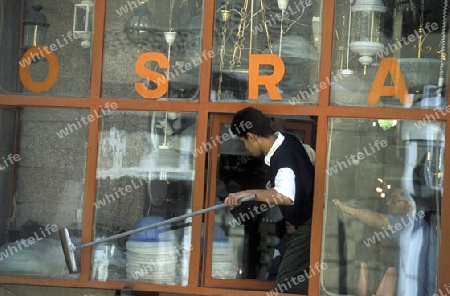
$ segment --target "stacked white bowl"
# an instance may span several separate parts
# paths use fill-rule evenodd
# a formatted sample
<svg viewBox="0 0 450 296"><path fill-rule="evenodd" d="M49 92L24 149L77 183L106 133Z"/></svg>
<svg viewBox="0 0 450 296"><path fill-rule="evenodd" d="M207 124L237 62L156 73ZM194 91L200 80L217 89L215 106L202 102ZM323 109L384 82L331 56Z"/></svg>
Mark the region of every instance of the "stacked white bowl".
<svg viewBox="0 0 450 296"><path fill-rule="evenodd" d="M228 238L215 238L213 242L212 259L212 278L231 279L235 279L237 275L237 268L233 245L233 241Z"/></svg>
<svg viewBox="0 0 450 296"><path fill-rule="evenodd" d="M180 244L176 238L175 234L166 227L161 226L156 228L141 232L131 235L126 244L126 255L127 259L126 268L126 273L127 279L138 281L161 284L177 285L181 283L178 271L180 253ZM152 216L148 217L144 217L136 228L149 225L163 221L163 217L157 217Z"/></svg>

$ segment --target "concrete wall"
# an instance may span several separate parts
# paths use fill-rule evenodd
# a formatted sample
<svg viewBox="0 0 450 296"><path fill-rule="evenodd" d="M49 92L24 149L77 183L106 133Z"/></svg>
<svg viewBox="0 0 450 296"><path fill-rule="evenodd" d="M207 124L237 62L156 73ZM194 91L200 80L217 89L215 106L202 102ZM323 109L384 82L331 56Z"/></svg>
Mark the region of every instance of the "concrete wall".
<svg viewBox="0 0 450 296"><path fill-rule="evenodd" d="M73 28L74 7L72 1L65 1L43 0L38 2L44 8L40 11L45 14L50 25L47 31L45 46L49 47L54 43L57 49L54 52L59 62L59 72L57 81L50 90L43 94L53 96L78 97L89 97L90 93L91 51L92 48L83 48L80 44L82 39L69 39L67 34L72 32ZM41 81L48 75L48 63L41 61L30 66L30 76L36 81ZM27 0L25 8L26 13L32 10L31 6L36 2ZM24 92L34 96L40 94L29 92L26 88ZM21 59L29 57L27 55L23 55Z"/></svg>
<svg viewBox="0 0 450 296"><path fill-rule="evenodd" d="M20 150L21 160L18 167L17 187L19 196L17 226L21 225L28 220L32 220L44 225L49 224L55 224L59 227L64 227L76 223L81 223L80 216L83 204L85 176L87 139L88 129L86 125L82 125L76 131L74 126L73 131L61 139L56 133L66 128L68 124L75 124L80 117L88 115L88 109L37 108L25 107L21 113L20 128Z"/></svg>
<svg viewBox="0 0 450 296"><path fill-rule="evenodd" d="M17 80L19 67L18 67L17 62L19 54L19 27L20 23L16 20L20 19L20 1L12 0L2 0L0 3L0 13L4 19L0 21L0 93L9 92L13 92L17 90Z"/></svg>
<svg viewBox="0 0 450 296"><path fill-rule="evenodd" d="M8 110L0 109L0 160L1 158L0 165L5 168L0 171L0 204L4 205L8 205L8 201L10 194L11 170L11 166L5 167L2 157L6 159L9 154L13 152L13 151L15 112ZM0 246L6 242L6 236L4 235L6 228L6 223L0 223ZM8 218L8 206L2 206L0 209L0 221L5 222Z"/></svg>

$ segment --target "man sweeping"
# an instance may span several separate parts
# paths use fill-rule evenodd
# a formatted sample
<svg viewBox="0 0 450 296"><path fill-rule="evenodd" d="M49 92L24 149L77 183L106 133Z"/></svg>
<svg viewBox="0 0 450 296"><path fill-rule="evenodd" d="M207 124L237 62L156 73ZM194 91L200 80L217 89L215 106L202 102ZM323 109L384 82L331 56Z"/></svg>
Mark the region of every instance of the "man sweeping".
<svg viewBox="0 0 450 296"><path fill-rule="evenodd" d="M275 283L275 289L280 293L308 294L308 277L310 258L310 244L313 189L314 170L308 155L300 141L294 136L287 133L274 132L266 115L252 107L248 107L235 114L231 126L233 134L237 135L248 151L255 156L265 155L266 175L267 180L266 189L254 189L229 194L224 202L226 206L232 209L240 204L240 199L251 194L257 194L256 200L270 204L277 203L286 221L293 225L297 230L289 240ZM237 128L241 122L251 123L251 128L243 130Z"/></svg>

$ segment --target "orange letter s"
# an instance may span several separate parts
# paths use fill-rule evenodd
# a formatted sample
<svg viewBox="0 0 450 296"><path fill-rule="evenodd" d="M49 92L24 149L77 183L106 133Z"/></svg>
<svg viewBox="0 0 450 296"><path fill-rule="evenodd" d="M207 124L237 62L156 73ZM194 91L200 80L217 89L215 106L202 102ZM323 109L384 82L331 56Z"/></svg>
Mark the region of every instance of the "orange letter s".
<svg viewBox="0 0 450 296"><path fill-rule="evenodd" d="M155 52L148 52L142 54L137 60L135 66L136 73L142 78L149 79L157 84L157 88L152 90L147 89L144 83L140 82L135 84L135 88L138 93L144 98L151 99L156 99L162 97L168 90L168 82L167 78L162 74L146 68L145 65L148 61L154 61L158 62L160 68L165 69L170 68L170 64L166 56L161 53Z"/></svg>

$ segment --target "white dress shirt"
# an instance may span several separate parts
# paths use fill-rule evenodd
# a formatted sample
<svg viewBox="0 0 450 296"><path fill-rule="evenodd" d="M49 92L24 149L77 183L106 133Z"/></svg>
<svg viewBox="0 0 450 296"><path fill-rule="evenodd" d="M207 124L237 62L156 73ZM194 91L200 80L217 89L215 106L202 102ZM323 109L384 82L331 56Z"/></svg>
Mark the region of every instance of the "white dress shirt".
<svg viewBox="0 0 450 296"><path fill-rule="evenodd" d="M275 183L273 188L279 193L288 198L289 198L294 202L296 190L295 185L295 176L294 172L291 168L285 167L287 168L280 168L277 173L275 177ZM266 165L270 166L270 160L273 155L282 143L285 137L280 133L276 131L275 136L277 137L274 143L265 157L265 161ZM270 180L266 185L266 189L271 189L270 184Z"/></svg>

